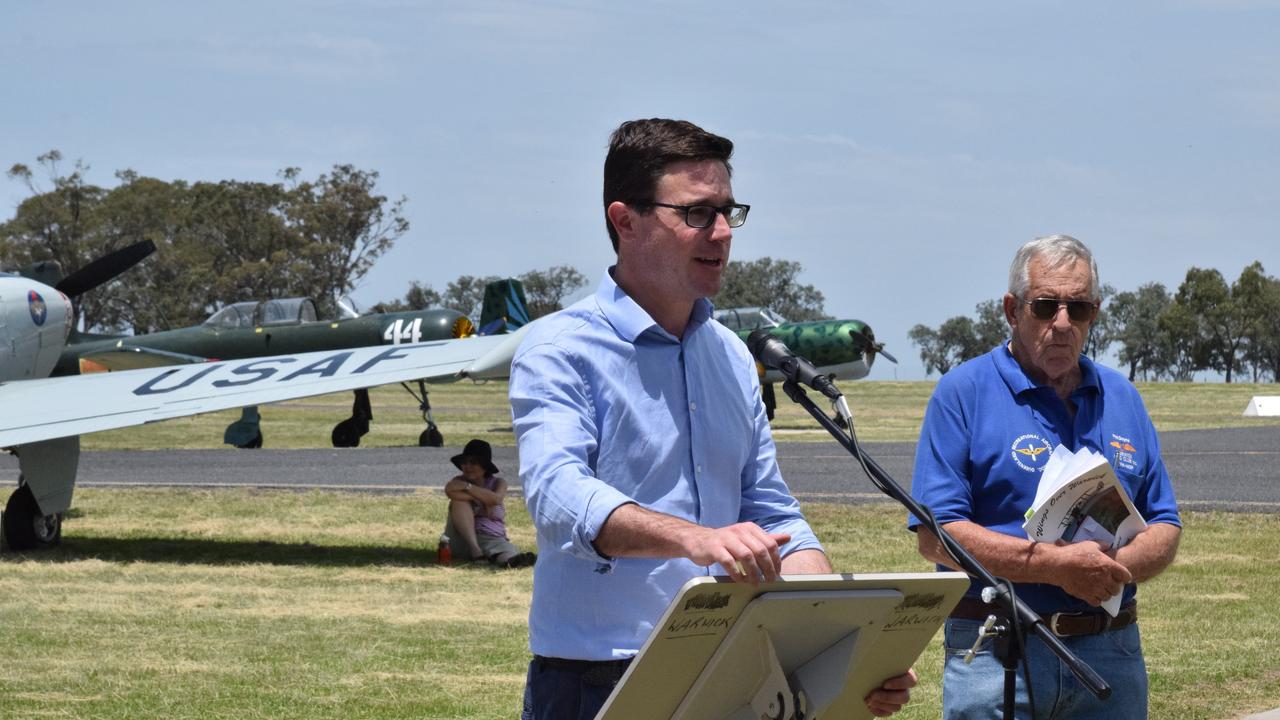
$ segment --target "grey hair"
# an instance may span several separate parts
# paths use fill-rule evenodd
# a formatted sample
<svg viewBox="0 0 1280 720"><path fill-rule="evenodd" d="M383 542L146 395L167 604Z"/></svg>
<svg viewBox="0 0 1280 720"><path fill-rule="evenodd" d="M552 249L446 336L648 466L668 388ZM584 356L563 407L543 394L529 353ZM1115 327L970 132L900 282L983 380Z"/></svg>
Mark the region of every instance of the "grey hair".
<svg viewBox="0 0 1280 720"><path fill-rule="evenodd" d="M1089 248L1076 238L1061 233L1034 239L1021 246L1015 255L1009 271L1009 293L1020 299L1024 299L1030 285L1029 266L1032 259L1041 258L1049 268L1056 269L1071 265L1077 261L1084 261L1088 263L1091 271L1090 286L1090 299L1098 302L1101 298L1101 293L1097 265Z"/></svg>

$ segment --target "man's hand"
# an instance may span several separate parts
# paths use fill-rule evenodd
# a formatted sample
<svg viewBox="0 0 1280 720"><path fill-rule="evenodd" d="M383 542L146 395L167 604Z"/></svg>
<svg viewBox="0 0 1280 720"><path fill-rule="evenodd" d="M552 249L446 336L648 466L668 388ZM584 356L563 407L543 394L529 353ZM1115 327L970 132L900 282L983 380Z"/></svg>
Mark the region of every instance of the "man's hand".
<svg viewBox="0 0 1280 720"><path fill-rule="evenodd" d="M1132 581L1132 576L1128 569L1107 554L1107 547L1095 541L1086 541L1070 544L1057 541L1054 563L1057 567L1054 583L1070 594L1095 606L1100 605L1108 599L1121 592L1126 584Z"/></svg>
<svg viewBox="0 0 1280 720"><path fill-rule="evenodd" d="M768 582L777 580L781 572L780 546L790 540L790 535L768 533L754 523L743 522L720 528L703 528L687 533L684 538L685 556L700 566L708 567L718 564L734 581L758 584L762 580Z"/></svg>
<svg viewBox="0 0 1280 720"><path fill-rule="evenodd" d="M909 701L910 695L909 690L917 684L918 679L913 669L909 669L905 674L886 680L881 687L871 692L864 700L867 706L876 717L885 717L896 713Z"/></svg>
<svg viewBox="0 0 1280 720"><path fill-rule="evenodd" d="M790 535L768 533L754 523L744 522L722 528L707 528L670 515L645 509L634 503L627 503L616 508L606 520L594 542L597 552L607 557L684 557L703 567L719 566L733 581L753 583L778 580L781 570L780 546L790 540Z"/></svg>
<svg viewBox="0 0 1280 720"><path fill-rule="evenodd" d="M1109 556L1104 546L1094 540L1070 544L1060 542L1056 544L1039 543L998 533L968 521L955 521L945 525L944 529L982 563L992 574L1017 582L1043 583L1058 586L1071 595L1094 605L1099 605L1122 590L1124 585L1133 581L1134 577L1126 566ZM918 531L918 546L921 553L930 560L951 566L953 562L945 553L936 537L922 526Z"/></svg>

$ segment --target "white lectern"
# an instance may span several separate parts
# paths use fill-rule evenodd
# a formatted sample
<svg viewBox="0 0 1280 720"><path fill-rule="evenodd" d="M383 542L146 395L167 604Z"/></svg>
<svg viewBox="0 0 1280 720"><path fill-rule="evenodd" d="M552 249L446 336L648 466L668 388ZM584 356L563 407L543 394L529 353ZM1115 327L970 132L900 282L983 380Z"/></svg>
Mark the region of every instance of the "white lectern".
<svg viewBox="0 0 1280 720"><path fill-rule="evenodd" d="M872 717L862 699L887 678L900 674L911 666L968 587L970 578L962 573L891 574L787 576L778 582L753 586L718 577L694 578L681 589L598 715L596 720L634 720L657 718L680 720L782 720Z"/></svg>

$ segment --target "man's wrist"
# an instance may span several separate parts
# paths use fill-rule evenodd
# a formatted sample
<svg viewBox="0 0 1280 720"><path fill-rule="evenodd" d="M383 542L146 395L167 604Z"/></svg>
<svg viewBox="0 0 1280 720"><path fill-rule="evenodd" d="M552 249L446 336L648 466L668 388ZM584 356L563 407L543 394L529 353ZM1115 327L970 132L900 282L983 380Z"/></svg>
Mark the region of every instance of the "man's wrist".
<svg viewBox="0 0 1280 720"><path fill-rule="evenodd" d="M1028 559L1026 570L1030 581L1034 582L1057 585L1060 581L1063 568L1060 567L1060 547L1053 543L1044 543L1029 540Z"/></svg>

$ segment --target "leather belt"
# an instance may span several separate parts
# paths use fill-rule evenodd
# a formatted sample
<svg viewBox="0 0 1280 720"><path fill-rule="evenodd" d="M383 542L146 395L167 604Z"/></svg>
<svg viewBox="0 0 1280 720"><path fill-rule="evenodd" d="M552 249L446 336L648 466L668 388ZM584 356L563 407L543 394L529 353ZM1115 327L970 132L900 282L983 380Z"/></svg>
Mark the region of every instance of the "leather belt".
<svg viewBox="0 0 1280 720"><path fill-rule="evenodd" d="M583 682L588 685L602 687L610 687L617 684L631 662L632 658L604 661L595 661L568 659L533 655L534 663L542 667L559 671L572 673L581 676Z"/></svg>
<svg viewBox="0 0 1280 720"><path fill-rule="evenodd" d="M1121 628L1134 623L1137 618L1136 600L1121 607L1114 619L1106 611L1062 612L1042 615L1041 620L1058 637L1067 637L1093 635ZM987 604L976 598L964 597L949 616L953 618L982 621L992 614L1003 617L1004 613L998 608Z"/></svg>

